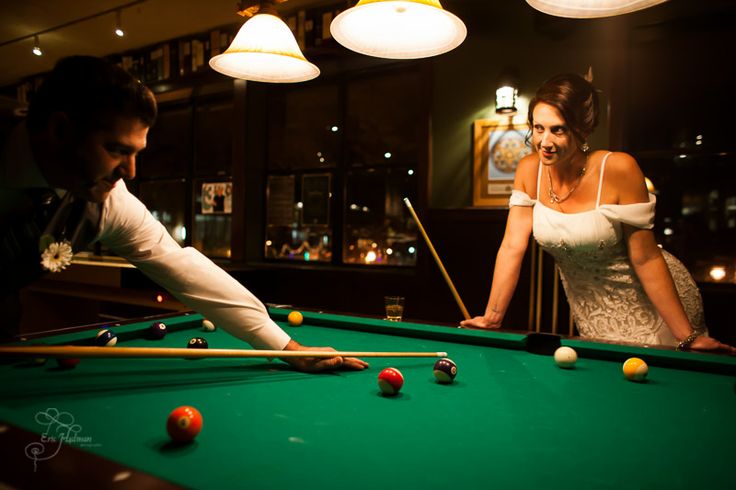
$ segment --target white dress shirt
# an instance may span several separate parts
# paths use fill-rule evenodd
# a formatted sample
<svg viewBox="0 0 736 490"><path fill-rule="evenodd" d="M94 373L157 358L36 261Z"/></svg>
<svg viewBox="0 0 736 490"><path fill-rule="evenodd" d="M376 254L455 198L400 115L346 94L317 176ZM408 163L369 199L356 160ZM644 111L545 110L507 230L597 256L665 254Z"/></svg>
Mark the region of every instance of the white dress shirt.
<svg viewBox="0 0 736 490"><path fill-rule="evenodd" d="M270 318L263 303L231 276L193 247L182 248L169 234L165 227L152 216L143 203L130 193L121 179L102 205L99 231L95 239L103 243L117 254L126 259L154 281L166 289L184 304L203 315L225 331L259 349L283 349L291 338ZM12 188L49 187L32 156L27 130L22 123L13 133L0 159L0 174L4 174L3 185Z"/></svg>

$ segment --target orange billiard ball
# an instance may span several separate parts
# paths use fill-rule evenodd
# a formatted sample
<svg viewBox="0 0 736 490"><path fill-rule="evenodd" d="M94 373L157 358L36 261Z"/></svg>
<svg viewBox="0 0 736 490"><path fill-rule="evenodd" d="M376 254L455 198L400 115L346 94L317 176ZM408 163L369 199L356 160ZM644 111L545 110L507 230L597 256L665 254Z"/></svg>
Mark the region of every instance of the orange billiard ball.
<svg viewBox="0 0 736 490"><path fill-rule="evenodd" d="M643 381L646 377L648 373L648 367L645 361L639 358L630 358L624 362L623 367L623 372L625 376L628 380L635 381Z"/></svg>
<svg viewBox="0 0 736 490"><path fill-rule="evenodd" d="M201 413L195 408L190 406L180 406L172 411L168 417L166 428L171 439L176 442L191 442L200 432L203 425L203 421Z"/></svg>
<svg viewBox="0 0 736 490"><path fill-rule="evenodd" d="M298 311L291 311L288 315L287 319L289 324L292 326L299 326L302 324L303 320L303 315Z"/></svg>

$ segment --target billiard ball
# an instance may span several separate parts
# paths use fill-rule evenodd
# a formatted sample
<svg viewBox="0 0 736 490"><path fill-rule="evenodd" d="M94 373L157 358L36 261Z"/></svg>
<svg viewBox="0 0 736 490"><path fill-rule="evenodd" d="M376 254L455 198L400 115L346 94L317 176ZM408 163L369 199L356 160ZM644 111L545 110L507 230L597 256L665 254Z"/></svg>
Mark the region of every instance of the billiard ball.
<svg viewBox="0 0 736 490"><path fill-rule="evenodd" d="M216 328L213 322L209 320L203 318L202 323L202 330L209 332L213 332Z"/></svg>
<svg viewBox="0 0 736 490"><path fill-rule="evenodd" d="M289 324L292 326L299 326L302 324L303 320L303 314L298 311L291 311L288 315L287 319Z"/></svg>
<svg viewBox="0 0 736 490"><path fill-rule="evenodd" d="M386 368L379 373L378 380L378 385L381 391L385 395L396 395L404 384L404 377L398 369L394 368Z"/></svg>
<svg viewBox="0 0 736 490"><path fill-rule="evenodd" d="M188 348L192 348L207 349L208 347L208 343L205 338L199 337L195 337L191 339L190 339L187 345Z"/></svg>
<svg viewBox="0 0 736 490"><path fill-rule="evenodd" d="M437 361L434 365L433 374L437 381L444 384L452 383L457 373L457 367L455 363L450 359L446 358L442 358Z"/></svg>
<svg viewBox="0 0 736 490"><path fill-rule="evenodd" d="M148 330L149 336L150 338L158 340L162 339L166 336L167 332L167 326L162 322L153 322L150 326Z"/></svg>
<svg viewBox="0 0 736 490"><path fill-rule="evenodd" d="M648 373L648 367L645 361L641 360L643 359L633 357L625 361L623 365L623 372L625 376L628 380L635 381L643 381L646 377Z"/></svg>
<svg viewBox="0 0 736 490"><path fill-rule="evenodd" d="M570 347L562 346L557 349L554 353L554 359L556 364L561 368L567 369L572 368L575 366L577 359L577 354L575 350Z"/></svg>
<svg viewBox="0 0 736 490"><path fill-rule="evenodd" d="M195 408L190 406L180 406L172 411L168 417L166 426L168 434L173 441L178 442L191 442L200 432L203 425L203 421L201 413Z"/></svg>
<svg viewBox="0 0 736 490"><path fill-rule="evenodd" d="M60 368L65 369L72 369L80 363L80 359L78 358L60 357L62 358L57 358L57 363Z"/></svg>
<svg viewBox="0 0 736 490"><path fill-rule="evenodd" d="M108 329L102 329L97 333L95 341L98 346L115 346L117 342L117 338L116 334L112 331Z"/></svg>

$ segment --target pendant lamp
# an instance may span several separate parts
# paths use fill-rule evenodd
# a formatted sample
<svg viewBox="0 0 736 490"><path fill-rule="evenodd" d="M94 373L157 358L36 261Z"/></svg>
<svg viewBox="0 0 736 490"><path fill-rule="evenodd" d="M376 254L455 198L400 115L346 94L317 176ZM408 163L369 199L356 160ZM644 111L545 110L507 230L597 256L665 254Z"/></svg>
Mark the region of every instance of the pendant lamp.
<svg viewBox="0 0 736 490"><path fill-rule="evenodd" d="M226 51L210 59L209 64L212 69L231 77L255 81L277 83L286 83L306 81L316 78L320 72L319 68L305 59L289 27L278 16L271 2L264 2L256 14L245 22Z"/></svg>
<svg viewBox="0 0 736 490"><path fill-rule="evenodd" d="M547 14L560 17L575 18L595 18L612 16L625 14L640 10L665 2L666 0L526 0L528 4L537 10Z"/></svg>
<svg viewBox="0 0 736 490"><path fill-rule="evenodd" d="M442 8L439 0L360 0L357 5L341 13L331 22L330 29L332 37L348 49L363 54L376 57L394 59L410 59L430 57L447 52L455 48L463 42L467 34L466 26L458 17Z"/></svg>

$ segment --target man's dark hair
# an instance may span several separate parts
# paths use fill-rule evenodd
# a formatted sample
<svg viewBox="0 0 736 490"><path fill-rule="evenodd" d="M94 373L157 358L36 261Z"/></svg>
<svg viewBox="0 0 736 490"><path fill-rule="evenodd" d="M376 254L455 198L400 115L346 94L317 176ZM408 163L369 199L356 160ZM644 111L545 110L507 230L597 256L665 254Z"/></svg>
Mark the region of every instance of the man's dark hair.
<svg viewBox="0 0 736 490"><path fill-rule="evenodd" d="M76 124L86 131L108 128L116 117L137 118L148 127L152 126L156 118L157 108L155 99L151 91L122 68L101 58L86 56L72 56L60 59L52 71L45 79L30 101L27 124L31 131L39 131L44 128L50 115L56 112L63 112Z"/></svg>

